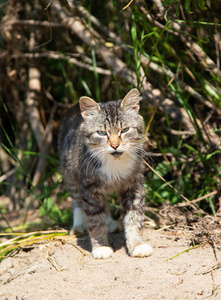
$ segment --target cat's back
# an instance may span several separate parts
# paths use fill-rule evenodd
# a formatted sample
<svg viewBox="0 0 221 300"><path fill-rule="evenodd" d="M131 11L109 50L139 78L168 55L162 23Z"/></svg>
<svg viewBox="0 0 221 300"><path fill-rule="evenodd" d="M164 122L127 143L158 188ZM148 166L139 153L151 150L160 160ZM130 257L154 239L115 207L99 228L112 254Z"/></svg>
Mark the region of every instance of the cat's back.
<svg viewBox="0 0 221 300"><path fill-rule="evenodd" d="M58 149L60 156L61 154L69 149L71 144L73 144L76 139L76 134L77 136L78 129L83 120L81 115L80 110L79 104L75 104L69 109L68 110L64 118L59 131L58 142Z"/></svg>

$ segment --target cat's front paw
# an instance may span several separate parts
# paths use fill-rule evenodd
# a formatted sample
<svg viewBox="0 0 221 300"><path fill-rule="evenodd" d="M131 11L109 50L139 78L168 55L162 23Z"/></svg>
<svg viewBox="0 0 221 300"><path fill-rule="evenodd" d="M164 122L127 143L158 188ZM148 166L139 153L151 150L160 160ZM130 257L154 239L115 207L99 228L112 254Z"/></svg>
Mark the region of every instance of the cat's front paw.
<svg viewBox="0 0 221 300"><path fill-rule="evenodd" d="M146 243L138 245L134 248L131 254L132 257L147 257L151 255L152 255L153 251L152 247L148 244Z"/></svg>
<svg viewBox="0 0 221 300"><path fill-rule="evenodd" d="M105 246L99 246L101 247L97 247L92 250L92 256L96 259L106 259L112 256L113 254L113 249L111 247Z"/></svg>

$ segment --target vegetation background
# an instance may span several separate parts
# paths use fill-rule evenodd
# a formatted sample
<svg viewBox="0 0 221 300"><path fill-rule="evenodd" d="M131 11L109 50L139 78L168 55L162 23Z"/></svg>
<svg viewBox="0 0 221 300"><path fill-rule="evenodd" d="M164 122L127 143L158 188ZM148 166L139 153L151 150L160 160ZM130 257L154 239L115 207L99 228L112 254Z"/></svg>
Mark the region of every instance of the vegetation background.
<svg viewBox="0 0 221 300"><path fill-rule="evenodd" d="M59 161L57 151L57 136L60 123L67 109L72 103L77 103L80 96L87 95L99 101L107 101L122 98L131 88L136 87L140 90L143 99L141 110L147 125L145 141L145 149L149 155L146 177L147 204L155 210L167 202L188 209L198 214L208 213L216 215L221 210L221 97L220 93L221 81L220 59L221 49L221 2L209 0L149 0L76 1L72 0L6 0L0 2L0 189L0 212L3 222L0 229L7 232L18 230L10 222L10 216L16 212L16 216L25 211L22 223L26 224L29 211L38 209L40 217L48 216L41 221L41 226L64 225L70 224L72 214L65 201L68 195L63 186L59 168ZM173 189L150 169L152 168L168 181L179 193ZM26 226L21 230L28 230Z"/></svg>

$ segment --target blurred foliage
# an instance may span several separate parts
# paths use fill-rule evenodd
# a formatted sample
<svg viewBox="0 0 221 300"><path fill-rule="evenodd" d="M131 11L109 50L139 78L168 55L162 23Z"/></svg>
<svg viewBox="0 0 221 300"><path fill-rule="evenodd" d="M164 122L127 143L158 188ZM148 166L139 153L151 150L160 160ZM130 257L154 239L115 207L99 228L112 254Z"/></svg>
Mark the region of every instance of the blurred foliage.
<svg viewBox="0 0 221 300"><path fill-rule="evenodd" d="M2 214L23 208L27 211L32 208L40 207L40 215L47 215L56 223L69 223L69 212L59 209L67 195L64 189L59 171L59 162L57 152L57 135L61 120L70 104L77 103L80 96L87 95L101 101L107 101L121 98L133 87L138 87L143 98L141 112L147 124L157 104L159 106L147 133L145 148L151 158L149 162L155 170L190 200L207 195L214 190L218 192L212 197L207 197L196 205L200 208L215 214L221 205L220 186L221 165L220 140L221 131L220 60L221 47L220 42L220 19L221 1L197 0L134 1L129 5L129 1L78 1L13 0L0 2L1 31L0 36L0 176L0 186ZM184 200L155 174L149 170L146 174L147 200L151 205L158 206L167 200L174 204ZM4 201L7 196L11 203L6 207Z"/></svg>

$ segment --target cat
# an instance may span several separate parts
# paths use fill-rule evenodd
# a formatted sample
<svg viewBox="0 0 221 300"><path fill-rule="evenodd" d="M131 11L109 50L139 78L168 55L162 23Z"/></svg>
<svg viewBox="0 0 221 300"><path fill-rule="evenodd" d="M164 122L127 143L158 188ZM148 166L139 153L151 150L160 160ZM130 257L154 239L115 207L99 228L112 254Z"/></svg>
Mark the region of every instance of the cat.
<svg viewBox="0 0 221 300"><path fill-rule="evenodd" d="M108 232L113 232L119 228L119 223L113 220L108 210L107 200L109 195L114 192L118 192L121 198L121 204L123 208L123 224L128 254L133 257L146 257L152 255L152 247L147 243L143 241L141 231L143 224L143 208L145 197L143 177L144 167L142 158L144 151L142 147L144 132L144 121L142 116L138 113L140 100L139 91L134 88L122 100L99 103L86 96L80 98L79 103L69 110L59 131L58 144L60 159L61 170L63 178L73 200L73 224L72 233L81 233L88 230L91 240L93 257L99 259L109 258L113 255L113 251L108 242Z"/></svg>

